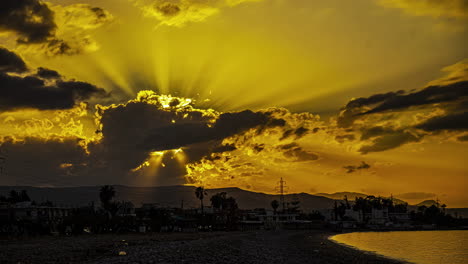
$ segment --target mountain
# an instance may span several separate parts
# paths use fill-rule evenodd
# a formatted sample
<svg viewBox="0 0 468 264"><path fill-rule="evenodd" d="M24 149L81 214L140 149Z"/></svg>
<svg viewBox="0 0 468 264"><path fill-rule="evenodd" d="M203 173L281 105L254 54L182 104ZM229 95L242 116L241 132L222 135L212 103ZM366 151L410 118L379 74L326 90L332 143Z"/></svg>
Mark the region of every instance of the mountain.
<svg viewBox="0 0 468 264"><path fill-rule="evenodd" d="M336 200L343 200L345 195L348 199L350 201L355 200L356 197L360 197L364 198L368 196L368 194L359 193L355 192L335 192L335 193L328 194L330 193L317 193L313 195L321 196Z"/></svg>
<svg viewBox="0 0 468 264"><path fill-rule="evenodd" d="M199 208L200 202L195 195L195 187L191 186L172 186L150 187L134 187L115 185L116 195L116 200L122 200L131 201L137 208L143 203L156 203L163 207L181 207L183 202L184 208ZM77 206L81 206L86 205L92 202L99 204L99 192L100 186L80 187L60 187L56 188L44 187L16 186L17 187L5 186L0 186L0 195L6 196L10 190L26 190L32 200L40 202L50 200L58 205ZM280 200L279 195L273 195L248 191L237 188L223 188L219 189L208 189L204 202L206 206L210 204L209 198L213 195L219 192L225 192L236 199L240 209L271 208L271 200ZM299 199L301 209L305 211L310 211L316 209L328 209L332 208L334 204L334 200L329 198L320 196L303 193L285 195L285 201L289 202L295 199Z"/></svg>
<svg viewBox="0 0 468 264"><path fill-rule="evenodd" d="M336 200L343 200L345 195L347 197L349 201L353 201L358 197L364 198L370 195L367 194L354 192L335 192L335 193L328 194L330 193L317 193L313 195L321 196ZM393 197L394 204L401 204L406 202L402 200L397 198L395 198Z"/></svg>
<svg viewBox="0 0 468 264"><path fill-rule="evenodd" d="M418 206L416 207L423 206L429 207L433 205L437 205L437 202L434 200L426 200L421 202L415 205Z"/></svg>

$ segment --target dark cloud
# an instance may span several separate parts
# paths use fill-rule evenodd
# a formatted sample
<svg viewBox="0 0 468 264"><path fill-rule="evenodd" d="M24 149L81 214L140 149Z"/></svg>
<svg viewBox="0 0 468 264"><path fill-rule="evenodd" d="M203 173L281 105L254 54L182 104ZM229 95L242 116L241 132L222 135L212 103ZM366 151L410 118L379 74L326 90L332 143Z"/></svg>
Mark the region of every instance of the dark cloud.
<svg viewBox="0 0 468 264"><path fill-rule="evenodd" d="M44 2L37 0L2 0L0 3L0 31L8 31L17 33L19 37L18 36L17 43L41 43L49 41L50 38L54 37L56 26L54 19L54 14Z"/></svg>
<svg viewBox="0 0 468 264"><path fill-rule="evenodd" d="M51 39L51 40L45 44L45 53L51 56L60 55L75 55L80 53L81 52L79 49L70 47L70 44L61 39L55 39Z"/></svg>
<svg viewBox="0 0 468 264"><path fill-rule="evenodd" d="M19 73L27 71L27 67L26 64L21 57L14 53L3 47L0 47L0 72L15 72Z"/></svg>
<svg viewBox="0 0 468 264"><path fill-rule="evenodd" d="M410 142L419 142L422 138L422 136L409 132L411 131L399 130L393 130L389 129L381 133L379 132L377 137L372 140L370 145L366 145L360 148L359 152L366 154L370 152L377 152L384 151L396 148Z"/></svg>
<svg viewBox="0 0 468 264"><path fill-rule="evenodd" d="M4 185L66 185L70 186L83 181L79 176L75 174L76 165L78 165L86 163L87 157L85 150L79 145L80 139L76 138L50 138L48 139L36 137L29 137L22 140L15 140L11 138L5 138L1 143L1 148L6 157L4 173L0 182Z"/></svg>
<svg viewBox="0 0 468 264"><path fill-rule="evenodd" d="M342 167L345 168L347 171L347 173L352 173L358 170L360 170L369 169L371 166L365 162L363 160L360 165L349 165Z"/></svg>
<svg viewBox="0 0 468 264"><path fill-rule="evenodd" d="M156 4L155 7L159 12L165 16L174 16L178 15L181 11L181 8L177 5L173 3L166 2L161 4Z"/></svg>
<svg viewBox="0 0 468 264"><path fill-rule="evenodd" d="M464 141L468 141L468 135L465 135L461 136L457 138L458 140L463 142Z"/></svg>
<svg viewBox="0 0 468 264"><path fill-rule="evenodd" d="M300 127L296 129L291 129L284 131L280 140L283 140L288 138L294 135L296 140L306 135L309 131L310 130L304 127ZM279 126L284 126L284 124L283 124Z"/></svg>
<svg viewBox="0 0 468 264"><path fill-rule="evenodd" d="M391 92L383 94L376 94L366 98L364 97L359 98L351 100L342 110L338 118L337 122L339 127L350 127L356 119L358 119L363 112L363 108L376 105L376 104L384 102L404 93L405 92L401 90L397 92Z"/></svg>
<svg viewBox="0 0 468 264"><path fill-rule="evenodd" d="M305 150L296 143L291 143L278 146L278 150L282 152L284 156L292 161L299 161L297 162L306 161L311 161L319 159L319 156L309 151Z"/></svg>
<svg viewBox="0 0 468 264"><path fill-rule="evenodd" d="M8 110L24 108L34 108L42 110L57 109L66 109L74 107L77 102L85 100L95 96L105 96L106 92L102 89L88 83L75 81L58 81L52 85L45 84L45 81L34 76L18 77L20 76L11 76L5 73L0 73L0 110Z"/></svg>
<svg viewBox="0 0 468 264"><path fill-rule="evenodd" d="M0 58L6 58L0 62L2 65L0 73L0 110L9 110L25 108L33 108L42 110L61 109L68 109L74 107L77 103L91 98L96 96L105 97L109 95L104 90L86 82L74 81L64 81L58 72L43 68L38 68L37 74L24 76L11 75L7 72L14 71L19 71L23 72L27 69L26 65L22 59L14 53L4 48L0 48ZM49 80L46 83L45 79Z"/></svg>
<svg viewBox="0 0 468 264"><path fill-rule="evenodd" d="M419 91L411 93L406 93L402 91L378 94L365 98L359 98L351 101L343 108L337 121L340 127L349 127L353 124L355 120L360 118L365 115L396 111L404 111L411 108L420 107L436 104L441 104L442 107L453 104L458 104L462 100L467 100L468 94L468 81L463 81L444 85L437 85L429 86Z"/></svg>
<svg viewBox="0 0 468 264"><path fill-rule="evenodd" d="M391 134L396 131L393 128L380 126L374 126L376 127L372 127L364 129L362 132L360 140L365 140L373 138L379 136L387 134Z"/></svg>
<svg viewBox="0 0 468 264"><path fill-rule="evenodd" d="M78 54L86 50L96 47L95 42L87 31L97 28L113 19L112 15L101 8L92 6L85 4L77 4L66 6L54 5L50 5L40 0L2 0L0 3L0 32L9 32L14 33L17 37L17 43L23 45L34 45L39 51L51 56L60 55L73 55Z"/></svg>
<svg viewBox="0 0 468 264"><path fill-rule="evenodd" d="M468 80L447 85L431 86L427 87L420 91L408 94L402 94L387 98L379 105L368 111L362 114L367 114L405 109L412 107L431 104L453 102L468 96Z"/></svg>
<svg viewBox="0 0 468 264"><path fill-rule="evenodd" d="M238 148L233 144L224 144L226 145L222 145L215 147L212 151L213 153L217 153L228 152L236 150Z"/></svg>
<svg viewBox="0 0 468 264"><path fill-rule="evenodd" d="M144 142L145 147L155 150L161 150L174 149L196 143L213 140L219 140L237 134L241 133L249 129L258 127L260 130L266 127L272 127L284 124L284 120L278 122L278 119L271 118L264 113L247 110L246 111L231 113L222 113L217 120L212 124L204 122L197 123L175 122L175 124L169 124L165 126L160 126L152 132Z"/></svg>
<svg viewBox="0 0 468 264"><path fill-rule="evenodd" d="M39 77L47 79L56 79L61 78L61 75L56 71L48 69L41 67L40 66L37 70L37 74L35 74Z"/></svg>
<svg viewBox="0 0 468 264"><path fill-rule="evenodd" d="M411 92L401 91L378 94L351 100L342 110L337 119L337 128L345 128L360 136L360 141L368 143L359 149L360 153L365 153L390 150L408 143L421 141L424 137L443 132L461 133L468 130L468 86L466 64L465 60L443 69L449 72L446 77L430 82L432 84L420 90ZM352 139L352 133L343 136L341 132L334 138L339 142L344 143L346 139Z"/></svg>
<svg viewBox="0 0 468 264"><path fill-rule="evenodd" d="M184 156L184 163L197 162L204 157L215 159L218 154L232 151L237 149L236 145L227 143L222 144L223 139L246 132L251 129L259 130L263 127L275 126L278 122L270 116L261 112L246 111L218 114L203 110L194 109L190 107L180 109L181 99L174 98L164 106L154 102L146 102L144 97L141 101L135 101L112 107L104 107L99 110L99 121L101 125L102 139L99 143L89 146L92 155L103 162L102 166L117 168L121 171L129 171L139 166L152 152L178 149L182 149ZM174 163L173 177L180 179L185 173L185 166L181 173L181 168ZM171 166L167 165L164 169L169 175Z"/></svg>
<svg viewBox="0 0 468 264"><path fill-rule="evenodd" d="M459 130L463 131L468 130L468 112L460 112L462 113L457 113L441 116L434 117L429 119L421 124L417 125L416 128L422 129L426 131L431 131L431 132L443 130L457 131Z"/></svg>

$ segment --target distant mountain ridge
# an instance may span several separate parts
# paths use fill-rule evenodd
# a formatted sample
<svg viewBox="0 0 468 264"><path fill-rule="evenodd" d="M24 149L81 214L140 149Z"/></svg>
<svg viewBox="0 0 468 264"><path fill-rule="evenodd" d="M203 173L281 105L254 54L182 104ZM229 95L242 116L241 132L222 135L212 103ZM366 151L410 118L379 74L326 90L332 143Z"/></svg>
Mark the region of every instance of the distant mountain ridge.
<svg viewBox="0 0 468 264"><path fill-rule="evenodd" d="M181 186L137 187L114 185L116 192L116 200L123 200L130 201L137 207L144 203L154 203L158 204L162 207L171 207L198 208L201 202L195 197L195 187L191 186ZM72 187L42 187L20 186L0 186L0 195L7 196L11 190L26 190L33 201L41 202L49 200L58 205L73 206L81 206L88 205L92 202L99 205L99 192L100 186ZM271 208L271 201L280 199L279 195L248 191L235 187L229 188L207 189L208 194L204 200L204 205L210 205L210 197L215 194L221 192L225 192L236 199L240 209ZM301 209L307 212L316 209L332 209L336 200L342 200L346 195L351 202L357 197L364 197L368 196L367 194L352 192L337 192L332 194L324 193L309 194L305 193L289 194L285 195L285 202L289 202L295 199L299 199ZM417 206L424 205L429 206L436 203L434 200L427 200L415 205L410 205L409 210L416 210ZM468 209L460 208L450 208L450 210L455 210L462 215L468 215ZM398 202L403 202L405 201L393 198Z"/></svg>
<svg viewBox="0 0 468 264"><path fill-rule="evenodd" d="M328 194L330 193L317 193L313 195L321 196L336 200L343 200L345 196L347 197L349 201L354 201L355 199L359 197L362 198L369 196L369 194L360 193L354 192L335 192L335 193ZM393 198L394 203L399 204L404 203L406 202L402 200L394 197Z"/></svg>
<svg viewBox="0 0 468 264"><path fill-rule="evenodd" d="M424 206L429 207L433 205L437 205L437 201L433 200L427 200L423 201L415 205L419 207L420 206Z"/></svg>
<svg viewBox="0 0 468 264"><path fill-rule="evenodd" d="M156 203L163 207L171 207L198 208L201 202L195 197L195 187L191 186L172 186L150 187L133 187L118 185L114 185L116 192L116 200L123 200L130 201L137 207L144 203ZM99 192L100 186L78 187L59 187L55 188L45 187L17 186L0 186L0 195L8 195L9 190L26 190L33 201L34 200L40 202L49 200L59 205L76 206L88 205L92 202L99 204ZM271 200L280 200L279 195L268 194L248 191L237 188L221 188L219 189L206 189L208 194L204 200L204 205L209 205L211 196L220 192L225 192L236 199L240 209L271 208ZM285 195L285 201L289 202L295 199L299 199L301 209L308 211L315 209L328 209L332 208L334 204L334 200L329 198L303 193Z"/></svg>
<svg viewBox="0 0 468 264"><path fill-rule="evenodd" d="M348 200L354 200L358 197L360 197L364 198L368 196L368 194L353 192L336 192L334 193L315 193L314 195L326 197L331 199L340 200L344 199L344 196L347 196Z"/></svg>

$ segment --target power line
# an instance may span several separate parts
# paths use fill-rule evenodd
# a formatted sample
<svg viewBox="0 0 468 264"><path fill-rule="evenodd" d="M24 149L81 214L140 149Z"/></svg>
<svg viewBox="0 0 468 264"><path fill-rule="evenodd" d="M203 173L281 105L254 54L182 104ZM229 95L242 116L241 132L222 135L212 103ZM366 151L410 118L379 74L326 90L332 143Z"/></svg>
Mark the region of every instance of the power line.
<svg viewBox="0 0 468 264"><path fill-rule="evenodd" d="M284 213L286 208L285 204L285 200L284 196L288 189L288 186L286 186L286 181L283 180L283 178L280 178L280 180L277 184L276 188L276 192L280 194L280 202L282 206L283 210Z"/></svg>

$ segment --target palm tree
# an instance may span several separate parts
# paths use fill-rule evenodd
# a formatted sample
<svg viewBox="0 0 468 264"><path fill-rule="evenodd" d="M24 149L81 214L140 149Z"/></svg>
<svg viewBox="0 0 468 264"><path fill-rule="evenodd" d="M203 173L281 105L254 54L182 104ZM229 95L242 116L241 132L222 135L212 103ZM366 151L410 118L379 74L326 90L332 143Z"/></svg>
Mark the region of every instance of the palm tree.
<svg viewBox="0 0 468 264"><path fill-rule="evenodd" d="M273 200L271 203L271 205L274 211L275 216L277 211L277 210L280 204L279 203L277 200Z"/></svg>
<svg viewBox="0 0 468 264"><path fill-rule="evenodd" d="M205 195L207 195L207 193L203 187L197 187L195 191L195 193L196 197L200 200L201 204L201 211L202 215L204 213L204 209L203 200Z"/></svg>
<svg viewBox="0 0 468 264"><path fill-rule="evenodd" d="M107 211L112 215L113 211L115 211L115 205L111 202L114 197L116 193L113 186L107 185L101 187L99 197L100 195L100 200L103 208Z"/></svg>
<svg viewBox="0 0 468 264"><path fill-rule="evenodd" d="M110 202L114 197L116 193L113 186L107 185L103 186L102 186L100 190L100 199L102 204L105 205L109 204Z"/></svg>
<svg viewBox="0 0 468 264"><path fill-rule="evenodd" d="M447 205L446 204L442 204L441 207L444 213L445 213Z"/></svg>

